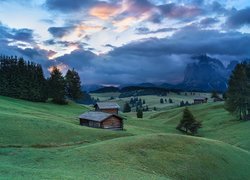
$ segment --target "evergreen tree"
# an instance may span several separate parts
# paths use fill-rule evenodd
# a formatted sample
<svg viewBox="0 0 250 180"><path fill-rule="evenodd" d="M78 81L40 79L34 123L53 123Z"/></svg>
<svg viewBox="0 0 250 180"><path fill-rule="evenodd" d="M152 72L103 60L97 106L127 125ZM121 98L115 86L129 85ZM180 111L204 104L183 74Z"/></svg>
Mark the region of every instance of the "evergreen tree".
<svg viewBox="0 0 250 180"><path fill-rule="evenodd" d="M165 103L164 102L163 98L161 98L160 101L161 104Z"/></svg>
<svg viewBox="0 0 250 180"><path fill-rule="evenodd" d="M142 109L139 108L137 111L137 118L143 118L143 113Z"/></svg>
<svg viewBox="0 0 250 180"><path fill-rule="evenodd" d="M127 101L124 105L123 112L126 113L131 112L131 108L128 102Z"/></svg>
<svg viewBox="0 0 250 180"><path fill-rule="evenodd" d="M185 104L183 100L180 102L180 107L186 106L185 105Z"/></svg>
<svg viewBox="0 0 250 180"><path fill-rule="evenodd" d="M79 75L73 68L72 70L68 70L65 77L66 83L66 89L67 95L70 99L77 100L81 98L82 98L83 92L82 94L81 87L81 83Z"/></svg>
<svg viewBox="0 0 250 180"><path fill-rule="evenodd" d="M26 100L33 101L45 102L48 97L46 85L47 86L46 80L44 77L43 71L41 65L30 62L27 62L22 58L17 59L17 57L9 56L11 57L5 56L0 56L0 95L13 97Z"/></svg>
<svg viewBox="0 0 250 180"><path fill-rule="evenodd" d="M219 96L217 92L216 91L212 91L211 96L211 98L219 98Z"/></svg>
<svg viewBox="0 0 250 180"><path fill-rule="evenodd" d="M66 97L66 84L63 76L59 69L57 67L53 67L52 71L50 75L49 83L50 93L50 97L51 97L53 102L59 104L67 104L65 97Z"/></svg>
<svg viewBox="0 0 250 180"><path fill-rule="evenodd" d="M173 103L173 101L170 97L169 99L169 103Z"/></svg>
<svg viewBox="0 0 250 180"><path fill-rule="evenodd" d="M238 116L240 120L245 119L246 115L247 116L250 93L249 82L247 68L247 64L241 63L236 66L230 77L229 81L229 85L227 93L226 106L225 106L228 111Z"/></svg>
<svg viewBox="0 0 250 180"><path fill-rule="evenodd" d="M201 122L197 121L194 117L192 113L190 112L188 108L185 108L183 112L183 115L181 120L180 121L180 122L176 128L177 129L186 133L187 134L189 130L193 135L197 133L198 129L201 128Z"/></svg>
<svg viewBox="0 0 250 180"><path fill-rule="evenodd" d="M190 105L188 101L186 101L185 104L185 106L189 106Z"/></svg>

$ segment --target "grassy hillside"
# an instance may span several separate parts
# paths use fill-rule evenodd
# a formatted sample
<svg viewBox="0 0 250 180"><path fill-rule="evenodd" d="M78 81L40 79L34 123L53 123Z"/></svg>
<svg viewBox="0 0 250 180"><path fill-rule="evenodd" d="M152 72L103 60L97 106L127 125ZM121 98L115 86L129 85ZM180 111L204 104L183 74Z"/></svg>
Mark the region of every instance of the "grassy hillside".
<svg viewBox="0 0 250 180"><path fill-rule="evenodd" d="M198 136L222 141L244 149L250 151L250 142L248 137L250 136L250 121L245 122L239 121L233 116L224 109L223 103L208 103L201 105L194 105L189 107L196 119L202 121L203 127L199 131ZM141 119L135 118L136 114L132 112L127 115L128 117L127 125L129 128L128 132L140 134L147 133L159 133L161 132L182 134L175 129L178 123L182 116L183 108L176 108L174 109L158 112L148 112L144 113L145 118Z"/></svg>
<svg viewBox="0 0 250 180"><path fill-rule="evenodd" d="M2 177L11 178L20 177L20 173L24 178L46 178L57 179L61 178L68 179L72 178L99 179L184 179L215 179L219 177L221 179L247 179L250 175L249 169L250 165L249 159L250 153L221 142L206 139L167 134L154 134L151 135L121 138L101 142L86 146L78 146L70 148L48 150L24 148L25 149L0 149L1 158L0 171Z"/></svg>
<svg viewBox="0 0 250 180"><path fill-rule="evenodd" d="M148 105L149 109L153 109L155 106L157 109L158 110L166 110L174 107L178 107L179 106L181 101L183 100L184 102L188 101L189 103L193 103L193 99L197 97L207 97L209 102L212 102L211 95L210 93L202 93L196 92L195 95L190 95L190 92L185 93L183 92L179 94L177 94L172 92L165 96L149 95L141 96L137 97L146 101L146 105ZM120 93L115 92L113 93L93 93L90 95L96 99L98 98L101 101L113 101L117 102L123 109L125 102L129 102L131 98L132 97L120 98L119 97ZM171 98L173 101L173 103L166 103L165 100L163 104L159 103L161 98L169 100L167 99ZM111 100L110 99L111 97L116 98Z"/></svg>
<svg viewBox="0 0 250 180"><path fill-rule="evenodd" d="M196 105L190 107L196 118L203 121L203 126L198 137L186 136L178 132L175 128L182 114L182 108L178 108L156 112L147 112L144 119L136 119L134 113L122 114L128 118L125 122L126 131L122 132L88 128L79 126L76 116L84 112L89 108L71 103L66 106L60 106L48 103L33 103L4 97L0 97L0 179L116 179L238 179L250 179L250 155L250 144L248 138L250 134L250 122L239 122L224 110L222 103L211 103L203 105Z"/></svg>
<svg viewBox="0 0 250 180"><path fill-rule="evenodd" d="M118 132L108 131L83 127L78 125L79 121L77 117L88 110L86 107L71 103L66 106L61 106L50 103L35 103L3 97L0 97L0 147L13 146L58 146L67 144L82 143L87 143L128 135L126 132Z"/></svg>

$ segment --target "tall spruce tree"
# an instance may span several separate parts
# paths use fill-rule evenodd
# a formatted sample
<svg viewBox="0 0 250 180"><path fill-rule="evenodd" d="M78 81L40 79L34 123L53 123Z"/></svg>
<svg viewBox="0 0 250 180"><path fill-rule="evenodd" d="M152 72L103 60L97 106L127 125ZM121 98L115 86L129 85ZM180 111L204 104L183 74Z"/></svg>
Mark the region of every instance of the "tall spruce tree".
<svg viewBox="0 0 250 180"><path fill-rule="evenodd" d="M190 110L186 107L183 111L183 115L181 120L180 121L180 122L176 128L177 129L181 131L186 133L186 134L190 131L193 135L196 134L197 134L199 128L201 128L201 122L197 121L194 117Z"/></svg>
<svg viewBox="0 0 250 180"><path fill-rule="evenodd" d="M229 81L229 85L227 93L226 105L225 106L228 111L232 113L237 115L241 121L247 117L249 98L250 94L248 74L249 74L248 69L248 65L245 63L241 63L236 66L230 77Z"/></svg>
<svg viewBox="0 0 250 180"><path fill-rule="evenodd" d="M137 111L137 118L143 118L143 111L140 107Z"/></svg>
<svg viewBox="0 0 250 180"><path fill-rule="evenodd" d="M66 85L65 80L60 71L57 67L53 67L53 68L50 75L49 82L49 89L50 97L51 97L53 102L57 104L67 104L66 99Z"/></svg>
<svg viewBox="0 0 250 180"><path fill-rule="evenodd" d="M81 90L81 81L78 73L73 69L71 71L70 68L67 72L65 77L66 81L66 87L67 95L70 99L77 100L81 98L82 98L83 94Z"/></svg>
<svg viewBox="0 0 250 180"><path fill-rule="evenodd" d="M211 96L211 98L219 98L219 96L217 92L218 91L212 91Z"/></svg>
<svg viewBox="0 0 250 180"><path fill-rule="evenodd" d="M123 111L124 113L131 112L131 108L128 102L127 101L124 105Z"/></svg>

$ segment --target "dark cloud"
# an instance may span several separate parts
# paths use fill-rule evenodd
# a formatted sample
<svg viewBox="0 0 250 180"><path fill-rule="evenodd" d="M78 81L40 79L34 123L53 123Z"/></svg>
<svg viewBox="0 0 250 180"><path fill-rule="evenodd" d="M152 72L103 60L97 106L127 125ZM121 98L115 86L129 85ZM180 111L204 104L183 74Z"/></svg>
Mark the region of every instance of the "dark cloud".
<svg viewBox="0 0 250 180"><path fill-rule="evenodd" d="M168 3L170 4L166 4L158 6L158 7L164 16L168 18L178 19L179 18L183 18L185 19L195 17L201 14L202 14L202 9L198 8L200 7L194 6L182 5L178 5L174 3Z"/></svg>
<svg viewBox="0 0 250 180"><path fill-rule="evenodd" d="M88 46L88 44L83 42L77 41L73 42L75 41L63 41L52 39L50 39L43 42L45 43L43 44L48 45L58 45L64 47L68 47L72 46L76 47L80 49L86 46Z"/></svg>
<svg viewBox="0 0 250 180"><path fill-rule="evenodd" d="M48 58L47 58L50 52L45 50L40 49L36 44L33 38L33 31L29 29L16 29L10 28L0 23L0 54L9 55L14 55L18 56L23 57L27 60L31 60L35 62L39 63L45 66L48 62ZM33 48L27 48L27 43L35 47Z"/></svg>
<svg viewBox="0 0 250 180"><path fill-rule="evenodd" d="M105 46L113 48L108 54L98 56L89 51L83 50L82 49L74 51L70 54L65 55L56 59L57 64L66 64L70 67L75 68L80 72L83 82L88 83L106 83L117 84L135 82L173 82L171 83L181 82L183 78L183 73L186 66L191 60L191 56L199 54L208 54L215 57L227 57L228 59L238 57L250 57L250 51L248 47L250 46L250 34L244 34L237 32L222 33L215 30L201 30L196 27L187 27L178 31L169 37L159 39L157 38L150 38L130 43L120 47L115 47L108 44Z"/></svg>
<svg viewBox="0 0 250 180"><path fill-rule="evenodd" d="M216 1L212 1L214 2L207 7L210 8L211 12L219 13L220 14L227 13L228 11L223 5Z"/></svg>
<svg viewBox="0 0 250 180"><path fill-rule="evenodd" d="M33 42L33 30L24 28L25 29L14 29L12 30L13 36L12 38L15 40L26 42Z"/></svg>
<svg viewBox="0 0 250 180"><path fill-rule="evenodd" d="M54 10L64 12L62 13L69 12L75 12L84 8L87 8L100 1L94 0L73 0L75 1L69 0L46 0L45 5L49 10Z"/></svg>
<svg viewBox="0 0 250 180"><path fill-rule="evenodd" d="M173 36L165 38L160 39L156 38L152 38L141 41L131 43L122 47L112 53L123 53L119 51L125 51L131 54L139 54L147 56L155 56L155 54L203 54L210 53L208 54L233 55L250 55L250 51L248 47L250 46L250 34L243 34L238 32L234 32L222 33L216 30L200 30L195 27L186 27L176 32Z"/></svg>
<svg viewBox="0 0 250 180"><path fill-rule="evenodd" d="M201 26L202 27L209 27L219 22L220 22L217 18L213 18L210 17L202 19L199 23Z"/></svg>
<svg viewBox="0 0 250 180"><path fill-rule="evenodd" d="M186 64L189 60L188 56L182 55L178 56L174 55L157 55L153 58L140 55L136 55L127 53L114 53L101 56L97 56L89 51L80 50L76 50L69 54L56 59L56 64L67 64L70 68L74 68L78 70L81 76L82 81L87 84L94 83L110 83L115 84L145 82L159 82L161 81L178 82L182 80L182 74Z"/></svg>
<svg viewBox="0 0 250 180"><path fill-rule="evenodd" d="M154 34L158 33L169 32L177 30L176 28L162 28L155 30L150 30L149 28L143 27L138 28L136 30L136 34Z"/></svg>
<svg viewBox="0 0 250 180"><path fill-rule="evenodd" d="M72 26L67 26L63 27L51 27L47 30L56 38L61 38L66 35L70 34L74 29L76 27Z"/></svg>
<svg viewBox="0 0 250 180"><path fill-rule="evenodd" d="M240 28L245 25L250 26L250 7L243 9L237 11L237 10L233 12L232 13L228 18L226 22L226 25L230 28Z"/></svg>
<svg viewBox="0 0 250 180"><path fill-rule="evenodd" d="M19 41L31 43L34 41L33 36L34 36L33 34L33 30L25 28L21 29L18 29L10 28L6 26L4 26L0 21L0 39L8 39L10 41Z"/></svg>
<svg viewBox="0 0 250 180"><path fill-rule="evenodd" d="M80 50L76 50L69 54L67 54L63 56L56 58L55 61L61 63L65 64L71 67L76 69L81 70L84 68L89 68L87 67L95 68L94 66L92 67L92 60L96 58L97 56L93 53L90 51L86 51L82 49L78 49Z"/></svg>
<svg viewBox="0 0 250 180"><path fill-rule="evenodd" d="M110 44L106 44L105 46L104 44L104 47L108 47L113 49L117 47Z"/></svg>

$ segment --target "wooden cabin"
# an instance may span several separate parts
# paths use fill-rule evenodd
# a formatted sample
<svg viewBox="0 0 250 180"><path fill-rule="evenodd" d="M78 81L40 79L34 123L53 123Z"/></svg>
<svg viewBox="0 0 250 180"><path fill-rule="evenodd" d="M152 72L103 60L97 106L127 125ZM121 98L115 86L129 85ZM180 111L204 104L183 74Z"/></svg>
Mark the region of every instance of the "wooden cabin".
<svg viewBox="0 0 250 180"><path fill-rule="evenodd" d="M219 97L217 97L213 98L213 101L216 102L220 102L225 101L223 99Z"/></svg>
<svg viewBox="0 0 250 180"><path fill-rule="evenodd" d="M107 113L114 114L118 115L118 110L119 112L120 107L117 103L113 102L99 102L94 105L95 109L95 111L99 111Z"/></svg>
<svg viewBox="0 0 250 180"><path fill-rule="evenodd" d="M110 114L105 112L101 112L93 111L92 112L88 112L83 114L79 116L80 121L80 125L85 126L96 128L110 129L115 130L123 130L123 118L115 114Z"/></svg>
<svg viewBox="0 0 250 180"><path fill-rule="evenodd" d="M207 100L207 98L199 97L200 98L195 98L194 100L194 104L200 104L207 103L208 98Z"/></svg>

